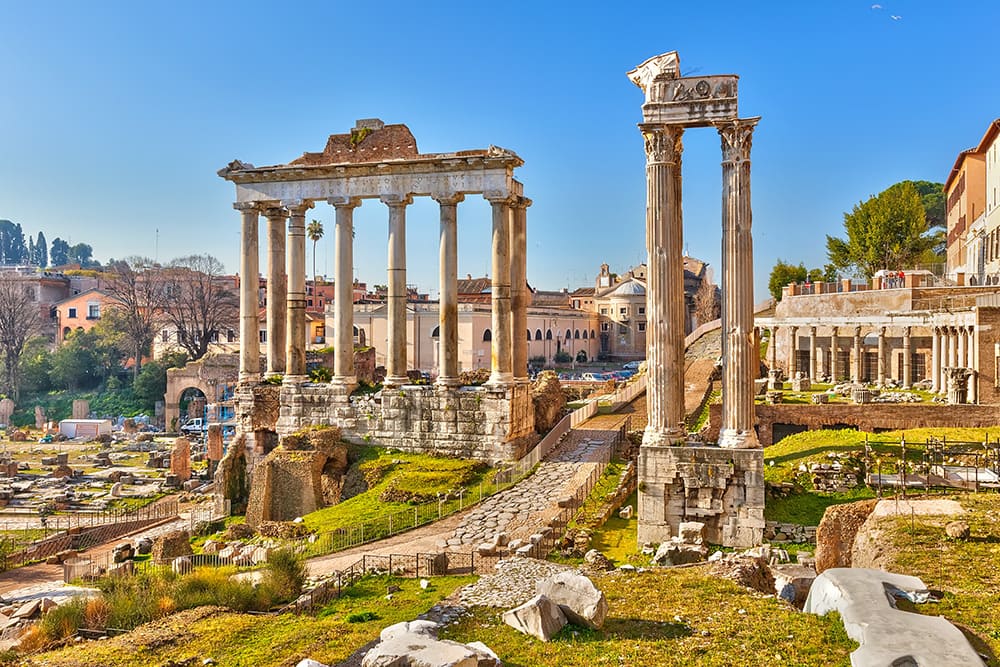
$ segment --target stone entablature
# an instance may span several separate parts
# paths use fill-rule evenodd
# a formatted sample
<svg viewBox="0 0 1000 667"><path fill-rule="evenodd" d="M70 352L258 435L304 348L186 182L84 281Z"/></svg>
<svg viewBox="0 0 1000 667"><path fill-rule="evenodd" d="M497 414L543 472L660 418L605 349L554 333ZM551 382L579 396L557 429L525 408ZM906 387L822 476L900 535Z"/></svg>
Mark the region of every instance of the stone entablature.
<svg viewBox="0 0 1000 667"><path fill-rule="evenodd" d="M451 387L406 385L382 391L379 397L369 394L348 396L340 386L329 384L311 384L294 387L282 386L280 401L281 407L276 429L280 437L310 426L334 423L341 427L343 439L357 443L365 443L411 451L482 460L490 462L520 459L539 439L533 428L533 410L529 385L519 384L503 389L491 387Z"/></svg>

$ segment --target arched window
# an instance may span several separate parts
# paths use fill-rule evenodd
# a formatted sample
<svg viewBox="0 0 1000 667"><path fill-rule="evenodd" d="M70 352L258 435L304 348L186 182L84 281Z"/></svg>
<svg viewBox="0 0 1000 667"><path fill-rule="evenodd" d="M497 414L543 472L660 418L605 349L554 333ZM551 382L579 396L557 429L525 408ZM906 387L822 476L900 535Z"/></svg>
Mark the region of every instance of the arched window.
<svg viewBox="0 0 1000 667"><path fill-rule="evenodd" d="M582 336L584 340L588 339L588 332L585 328L585 330L583 330L583 336Z"/></svg>
<svg viewBox="0 0 1000 667"><path fill-rule="evenodd" d="M540 329L536 329L535 336L535 340L538 341L542 340L542 333Z"/></svg>
<svg viewBox="0 0 1000 667"><path fill-rule="evenodd" d="M359 334L359 330L357 326L353 326L353 335L354 337L358 337Z"/></svg>
<svg viewBox="0 0 1000 667"><path fill-rule="evenodd" d="M565 333L565 339L568 340L572 338L572 334L570 329L567 329Z"/></svg>
<svg viewBox="0 0 1000 667"><path fill-rule="evenodd" d="M439 338L440 336L439 325L432 330L431 335L432 338Z"/></svg>
<svg viewBox="0 0 1000 667"><path fill-rule="evenodd" d="M546 340L552 340L553 338L552 332L550 328L546 333Z"/></svg>
<svg viewBox="0 0 1000 667"><path fill-rule="evenodd" d="M590 336L592 339L595 338L595 332L592 328L592 330L590 330Z"/></svg>
<svg viewBox="0 0 1000 667"><path fill-rule="evenodd" d="M532 338L532 334L531 334L530 330L527 330L527 341L530 342L531 342Z"/></svg>
<svg viewBox="0 0 1000 667"><path fill-rule="evenodd" d="M576 339L580 339L580 331L579 329L575 329L574 332L574 338Z"/></svg>
<svg viewBox="0 0 1000 667"><path fill-rule="evenodd" d="M492 339L491 329L485 329L482 338L483 342L490 342Z"/></svg>

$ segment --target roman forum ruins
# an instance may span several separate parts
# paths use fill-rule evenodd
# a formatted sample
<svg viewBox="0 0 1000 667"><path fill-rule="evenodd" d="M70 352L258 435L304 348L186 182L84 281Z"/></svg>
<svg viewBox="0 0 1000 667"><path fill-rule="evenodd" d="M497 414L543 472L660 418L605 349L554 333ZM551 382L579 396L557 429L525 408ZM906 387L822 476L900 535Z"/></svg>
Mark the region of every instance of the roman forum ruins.
<svg viewBox="0 0 1000 667"><path fill-rule="evenodd" d="M263 379L257 345L242 345L236 415L247 450L249 464L275 447L278 437L310 425L335 425L342 428L345 439L492 461L518 459L536 440L527 369L526 318L526 210L530 203L512 172L524 163L514 152L496 147L447 153L421 154L408 127L370 119L358 121L350 133L330 135L323 152L307 153L289 163L265 167L234 161L218 174L236 185L236 207L242 218L240 336L244 342L258 339L258 226L261 213L267 220L267 259L266 365ZM354 369L353 274L353 211L365 200L379 200L388 212L388 331L386 375L381 400L350 396L357 385ZM491 377L484 387L459 387L457 273L458 204L468 195L481 195L492 204ZM438 380L433 387L408 385L406 349L406 208L418 195L434 198L440 205L440 348ZM305 366L305 213L319 201L335 207L335 365L332 383L309 384ZM279 387L261 381L278 375L283 377Z"/></svg>
<svg viewBox="0 0 1000 667"><path fill-rule="evenodd" d="M738 117L737 75L681 77L677 52L669 52L646 60L627 75L644 93L642 132L646 148L647 204L646 235L648 258L647 323L647 423L639 458L639 542L662 542L676 535L680 521L704 521L709 541L728 546L749 546L760 543L764 526L763 452L754 436L753 383L758 370L753 311L753 283L750 186L750 154L753 131L759 119ZM723 417L718 447L685 446L684 397L683 242L681 168L683 130L693 127L716 127L721 138L723 159L722 376Z"/></svg>

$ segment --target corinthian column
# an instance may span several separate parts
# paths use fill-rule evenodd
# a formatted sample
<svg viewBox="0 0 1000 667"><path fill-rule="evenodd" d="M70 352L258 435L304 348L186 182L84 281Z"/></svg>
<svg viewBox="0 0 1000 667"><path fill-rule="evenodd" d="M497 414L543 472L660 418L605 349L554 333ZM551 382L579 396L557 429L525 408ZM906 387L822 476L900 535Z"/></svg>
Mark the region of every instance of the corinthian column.
<svg viewBox="0 0 1000 667"><path fill-rule="evenodd" d="M273 207L265 210L264 214L268 221L267 286L266 291L267 365L266 378L285 374L285 356L286 334L285 319L286 315L287 277L285 273L285 245L287 210L281 207Z"/></svg>
<svg viewBox="0 0 1000 667"><path fill-rule="evenodd" d="M931 364L929 369L932 381L931 393L938 393L940 388L940 381L941 351L939 329L938 327L933 327L931 332L932 348Z"/></svg>
<svg viewBox="0 0 1000 667"><path fill-rule="evenodd" d="M838 334L839 332L838 327L832 327L831 331L830 346L831 351L830 366L830 372L833 384L837 384L839 379L838 356L839 345Z"/></svg>
<svg viewBox="0 0 1000 667"><path fill-rule="evenodd" d="M754 429L754 399L753 382L758 368L757 351L754 347L752 219L750 180L750 155L753 131L759 117L716 124L721 138L723 158L722 312L723 377L722 382L722 422L719 440L719 446L733 448L755 448L758 444ZM813 330L811 351L815 349L815 328Z"/></svg>
<svg viewBox="0 0 1000 667"><path fill-rule="evenodd" d="M902 385L903 389L910 389L912 384L911 347L911 328L908 326L903 328L902 349L903 356L902 371Z"/></svg>
<svg viewBox="0 0 1000 667"><path fill-rule="evenodd" d="M523 197L518 197L513 207L512 225L510 233L511 301L512 372L515 380L527 382L528 378L527 365L528 354L527 335L527 303L528 299L526 277L526 210L533 200Z"/></svg>
<svg viewBox="0 0 1000 667"><path fill-rule="evenodd" d="M440 206L439 272L440 290L439 319L439 364L437 384L441 386L455 386L459 384L458 343L457 254L457 204L465 198L463 194L442 194L433 196Z"/></svg>
<svg viewBox="0 0 1000 667"><path fill-rule="evenodd" d="M234 204L234 208L242 213L241 233L240 282L240 355L239 378L240 383L260 381L259 309L259 236L258 232L259 216L259 205L255 202L240 202Z"/></svg>
<svg viewBox="0 0 1000 667"><path fill-rule="evenodd" d="M647 181L646 238L648 258L647 307L647 403L648 421L643 438L643 445L664 445L681 443L684 438L684 361L685 311L683 287L683 235L681 193L681 162L683 127L645 123L639 126L643 132L647 161L646 171Z"/></svg>
<svg viewBox="0 0 1000 667"><path fill-rule="evenodd" d="M327 201L335 207L335 256L334 331L334 370L331 382L353 388L357 383L354 366L354 356L353 279L353 211L360 203L360 198L344 197L331 197Z"/></svg>
<svg viewBox="0 0 1000 667"><path fill-rule="evenodd" d="M507 385L512 382L511 291L511 266L510 257L511 199L507 193L487 193L486 197L492 205L492 279L491 292L492 312L491 373L488 383L495 386Z"/></svg>
<svg viewBox="0 0 1000 667"><path fill-rule="evenodd" d="M818 380L819 372L817 369L817 355L818 349L817 347L816 326L810 326L809 331L809 377L812 382L816 382Z"/></svg>
<svg viewBox="0 0 1000 667"><path fill-rule="evenodd" d="M306 355L305 296L305 212L313 207L312 201L281 202L289 212L288 237L286 252L286 269L288 286L286 304L286 368L284 382L290 384L303 383L306 379Z"/></svg>
<svg viewBox="0 0 1000 667"><path fill-rule="evenodd" d="M388 293L387 297L388 331L388 348L386 352L386 377L383 385L387 387L399 386L407 382L406 326L407 322L406 307L407 300L406 277L405 210L408 204L412 203L412 196L386 195L380 198L389 208L388 257Z"/></svg>

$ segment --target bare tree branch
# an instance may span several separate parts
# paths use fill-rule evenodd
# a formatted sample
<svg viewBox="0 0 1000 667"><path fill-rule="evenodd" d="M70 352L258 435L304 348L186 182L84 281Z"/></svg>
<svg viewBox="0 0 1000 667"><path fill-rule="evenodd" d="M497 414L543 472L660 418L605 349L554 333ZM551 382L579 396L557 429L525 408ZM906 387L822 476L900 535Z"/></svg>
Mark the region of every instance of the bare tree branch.
<svg viewBox="0 0 1000 667"><path fill-rule="evenodd" d="M39 333L42 321L40 307L35 294L35 287L16 273L2 273L0 277L0 359L3 363L3 376L4 390L10 395L16 397L18 393L19 363L26 342L30 337Z"/></svg>

